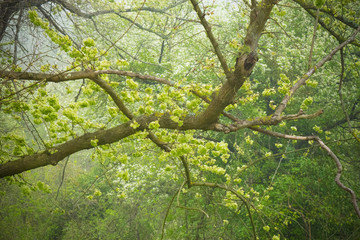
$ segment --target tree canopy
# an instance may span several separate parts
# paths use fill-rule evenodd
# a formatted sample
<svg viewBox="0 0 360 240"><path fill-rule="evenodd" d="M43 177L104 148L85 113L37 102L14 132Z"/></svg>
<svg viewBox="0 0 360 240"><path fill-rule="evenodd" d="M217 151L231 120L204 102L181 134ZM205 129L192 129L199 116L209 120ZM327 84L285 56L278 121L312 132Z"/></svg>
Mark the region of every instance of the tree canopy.
<svg viewBox="0 0 360 240"><path fill-rule="evenodd" d="M25 232L11 230L16 227L37 226L32 232L34 237L44 234L50 239L118 239L157 239L281 239L356 239L360 229L358 199L359 192L360 118L360 37L360 6L357 0L250 0L189 0L103 0L99 1L35 0L9 0L0 2L0 108L1 112L0 177L3 210L1 223L4 233L17 239L23 239ZM25 210L24 200L30 198L33 211ZM26 220L25 216L38 216L35 220ZM47 219L44 224L36 225L43 218ZM56 202L52 206L46 199Z"/></svg>

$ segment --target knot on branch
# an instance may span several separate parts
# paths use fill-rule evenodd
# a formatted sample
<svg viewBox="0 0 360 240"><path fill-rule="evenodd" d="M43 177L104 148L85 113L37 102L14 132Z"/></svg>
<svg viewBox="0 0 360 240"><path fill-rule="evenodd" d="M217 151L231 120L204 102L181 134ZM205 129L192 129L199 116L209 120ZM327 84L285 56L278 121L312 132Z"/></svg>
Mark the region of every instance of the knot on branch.
<svg viewBox="0 0 360 240"><path fill-rule="evenodd" d="M218 123L217 122L214 126L214 130L221 132L225 132L223 133L227 134L231 132L234 132L239 129L235 126L237 125L229 124L231 125L226 125Z"/></svg>
<svg viewBox="0 0 360 240"><path fill-rule="evenodd" d="M251 71L252 69L255 65L255 64L258 60L257 53L254 51L250 52L247 56L247 57L244 62L244 69L247 71Z"/></svg>

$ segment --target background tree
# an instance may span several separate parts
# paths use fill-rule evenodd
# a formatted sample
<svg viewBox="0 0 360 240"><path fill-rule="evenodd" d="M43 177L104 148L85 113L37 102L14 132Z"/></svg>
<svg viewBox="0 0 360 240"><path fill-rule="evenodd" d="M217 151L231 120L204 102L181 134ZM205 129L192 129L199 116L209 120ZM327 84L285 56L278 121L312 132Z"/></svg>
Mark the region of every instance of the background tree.
<svg viewBox="0 0 360 240"><path fill-rule="evenodd" d="M4 197L1 224L5 235L17 238L46 236L50 238L113 239L120 235L125 239L163 238L176 239L198 239L281 238L356 238L360 214L357 200L359 169L356 159L359 153L359 38L359 7L356 1L218 1L75 1L5 1L0 4L1 76L1 153L0 176ZM34 226L50 212L50 216L42 226L24 232L14 230L22 226ZM54 204L40 205L49 198ZM33 214L39 218L29 220ZM8 184L17 183L18 188ZM26 205L31 203L32 211Z"/></svg>

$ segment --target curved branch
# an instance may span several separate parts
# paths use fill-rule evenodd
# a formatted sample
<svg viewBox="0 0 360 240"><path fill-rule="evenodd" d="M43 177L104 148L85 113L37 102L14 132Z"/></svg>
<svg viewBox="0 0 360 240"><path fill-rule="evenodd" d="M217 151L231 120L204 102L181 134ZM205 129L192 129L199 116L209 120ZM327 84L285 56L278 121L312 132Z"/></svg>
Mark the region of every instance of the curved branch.
<svg viewBox="0 0 360 240"><path fill-rule="evenodd" d="M57 0L64 8L80 17L87 18L89 18L101 15L115 13L124 12L122 13L131 12L146 11L160 13L164 13L168 10L173 8L181 4L186 2L188 0L183 0L173 4L163 9L158 9L150 7L145 7L143 6L139 8L130 8L122 10L118 9L117 10L113 9L104 10L96 11L88 13L83 12L82 10L64 0Z"/></svg>
<svg viewBox="0 0 360 240"><path fill-rule="evenodd" d="M198 211L204 214L204 216L205 214L208 219L209 217L209 216L205 211L200 208L188 207L180 205L176 206L176 207L189 210L193 210Z"/></svg>
<svg viewBox="0 0 360 240"><path fill-rule="evenodd" d="M351 195L351 200L353 204L353 206L356 212L358 217L360 218L360 211L359 207L357 203L357 198L355 192L350 188L344 185L340 180L343 168L341 163L337 156L332 152L330 148L326 145L324 143L319 137L315 137L317 142L320 144L320 145L328 154L334 161L337 167L337 171L335 179L336 184L341 188L346 191Z"/></svg>
<svg viewBox="0 0 360 240"><path fill-rule="evenodd" d="M256 127L252 127L251 129L262 133L268 135L281 138L296 140L310 140L317 141L320 145L321 148L324 149L333 160L337 168L337 172L334 180L335 180L336 184L342 189L348 192L351 196L351 200L356 213L359 218L360 218L360 211L359 207L357 203L357 198L355 192L350 188L346 186L342 183L340 179L342 174L342 169L343 171L342 165L339 159L326 144L317 136L297 136L280 133L267 130Z"/></svg>
<svg viewBox="0 0 360 240"><path fill-rule="evenodd" d="M193 182L192 181L191 186L204 186L212 188L218 188L229 191L239 198L242 201L246 207L250 220L252 227L254 238L255 239L257 239L256 234L256 230L252 216L250 209L249 203L245 197L239 194L233 189L230 187L224 186L219 184L207 182Z"/></svg>

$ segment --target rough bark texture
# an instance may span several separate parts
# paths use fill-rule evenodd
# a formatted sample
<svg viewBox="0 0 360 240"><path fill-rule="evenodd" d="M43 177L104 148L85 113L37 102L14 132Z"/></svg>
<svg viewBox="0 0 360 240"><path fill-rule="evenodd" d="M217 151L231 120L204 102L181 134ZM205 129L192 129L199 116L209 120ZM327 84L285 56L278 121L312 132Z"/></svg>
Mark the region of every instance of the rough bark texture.
<svg viewBox="0 0 360 240"><path fill-rule="evenodd" d="M235 71L230 72L225 59L222 54L218 44L213 35L204 15L198 5L197 1L191 0L194 8L221 63L227 79L208 106L203 112L195 116L186 116L183 124L180 128L177 123L173 122L168 114L156 114L149 116L145 116L134 119L141 125L135 130L129 126L132 121L107 130L101 130L78 137L63 144L56 146L48 151L28 156L0 165L0 177L9 176L39 167L52 164L56 164L67 156L82 150L92 148L91 139L99 139L98 145L113 143L146 128L151 121L159 120L161 128L185 130L191 129L224 131L229 132L230 130L218 123L218 118L222 114L225 107L233 102L238 90L243 84L245 80L251 73L257 60L257 45L262 32L265 28L265 24L276 1L272 0L265 0L252 9L250 22L245 40L246 45L251 48L251 52L246 54L240 53L235 67ZM129 76L156 81L162 84L172 85L171 82L159 78L122 71L116 71L108 70L107 72L101 71L94 71L72 72L55 74L35 73L18 73L6 71L0 71L0 77L4 78L30 80L52 82L60 82L86 78L91 79L104 89L115 101L122 112L132 120L132 115L110 89L98 77L99 74L116 74L125 76ZM274 124L261 119L257 119L250 122L245 121L237 123L236 129L253 125ZM92 17L64 1L59 1L64 7L79 16L86 17Z"/></svg>
<svg viewBox="0 0 360 240"><path fill-rule="evenodd" d="M4 1L0 1L0 41L3 39L5 32L6 29L12 16L17 12L22 9L28 8L34 6L38 6L47 2L49 1L47 0L8 0Z"/></svg>
<svg viewBox="0 0 360 240"><path fill-rule="evenodd" d="M136 129L134 129L130 126L131 122L128 122L119 126L105 130L99 130L93 133L88 133L62 144L54 147L46 151L32 155L26 156L17 160L0 165L0 178L13 175L28 170L48 165L55 165L66 157L76 152L95 147L91 144L91 140L98 139L97 145L109 144L118 141L146 128L149 122L157 118L153 116L149 116L136 119L140 126Z"/></svg>

